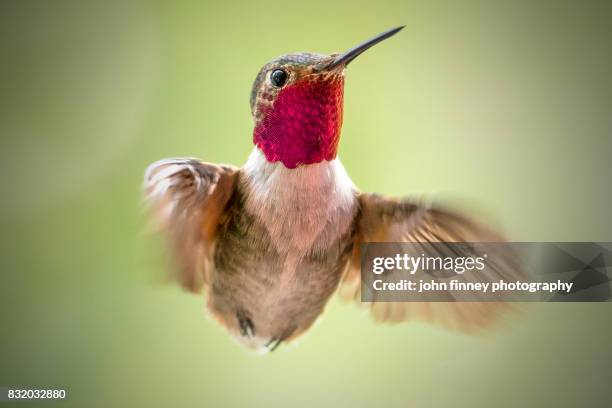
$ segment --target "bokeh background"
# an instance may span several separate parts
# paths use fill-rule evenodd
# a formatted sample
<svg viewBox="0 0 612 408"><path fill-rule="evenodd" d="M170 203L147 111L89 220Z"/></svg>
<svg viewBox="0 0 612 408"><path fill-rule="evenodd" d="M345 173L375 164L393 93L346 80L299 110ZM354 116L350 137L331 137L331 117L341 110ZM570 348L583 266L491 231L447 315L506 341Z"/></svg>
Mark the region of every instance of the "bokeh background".
<svg viewBox="0 0 612 408"><path fill-rule="evenodd" d="M419 324L379 327L354 306L333 300L320 323L302 340L266 356L253 355L235 343L203 313L204 300L158 281L168 264L158 241L143 236L140 187L144 166L158 158L174 156L196 156L212 162L243 163L252 147L248 94L258 68L277 55L294 51L339 52L390 27L406 24L406 30L360 57L347 71L345 117L340 155L353 180L364 190L397 195L430 192L469 201L485 217L498 221L515 241L612 241L611 200L612 105L610 44L612 23L610 2L576 1L308 1L209 2L201 1L5 1L0 1L0 228L0 386L65 386L71 395L67 405L78 407L141 406L359 406L418 407L441 406L609 406L612 321L610 304L537 304L500 330L483 337L470 337Z"/></svg>

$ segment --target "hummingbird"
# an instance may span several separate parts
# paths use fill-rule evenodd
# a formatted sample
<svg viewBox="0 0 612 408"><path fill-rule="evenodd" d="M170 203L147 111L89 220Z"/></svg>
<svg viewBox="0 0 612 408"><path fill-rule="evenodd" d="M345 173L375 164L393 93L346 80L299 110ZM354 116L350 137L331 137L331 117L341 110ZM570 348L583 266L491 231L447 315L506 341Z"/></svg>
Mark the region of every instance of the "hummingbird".
<svg viewBox="0 0 612 408"><path fill-rule="evenodd" d="M305 333L317 319L334 293L359 301L361 244L368 242L503 242L500 235L458 212L411 198L396 199L362 192L355 186L338 157L338 146L342 126L345 70L352 61L368 49L402 30L402 26L384 32L342 53L322 54L303 52L283 55L264 65L256 76L250 95L250 107L254 123L252 152L242 167L209 163L193 158L169 158L152 163L145 172L145 193L154 218L165 232L176 259L176 279L186 291L205 294L207 311L238 341L251 349L266 352ZM499 303L458 303L451 304L374 302L367 303L377 321L394 323L414 319L423 319L463 330L487 326L498 313Z"/></svg>

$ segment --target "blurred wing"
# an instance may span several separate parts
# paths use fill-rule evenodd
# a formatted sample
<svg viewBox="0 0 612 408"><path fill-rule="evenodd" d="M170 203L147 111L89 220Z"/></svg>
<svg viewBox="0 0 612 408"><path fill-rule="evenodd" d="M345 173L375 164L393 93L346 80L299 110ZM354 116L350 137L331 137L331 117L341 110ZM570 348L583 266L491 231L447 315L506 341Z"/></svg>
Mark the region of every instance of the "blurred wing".
<svg viewBox="0 0 612 408"><path fill-rule="evenodd" d="M176 276L182 287L189 291L197 292L207 280L208 266L216 233L225 213L225 208L233 193L238 169L231 166L210 164L189 158L163 159L150 165L145 172L145 189L146 199L151 208L155 224L167 233L179 266Z"/></svg>
<svg viewBox="0 0 612 408"><path fill-rule="evenodd" d="M505 242L501 236L461 215L444 209L407 199L395 200L372 194L361 194L359 198L360 202L360 213L357 220L357 239L352 258L340 287L340 295L360 301L361 261L360 244L368 242L397 242L420 243L447 242ZM395 323L412 319L425 321L441 325L448 328L464 331L471 331L485 327L494 321L501 311L509 308L509 304L498 302L378 302L364 303L370 306L374 319L380 322ZM496 278L512 279L521 275L521 270L513 253L498 253L493 268L493 276L487 277L492 280ZM425 256L447 256L442 253L426 253L444 247L441 245L424 245ZM456 276L459 280L468 281L470 273ZM489 254L489 262L495 259Z"/></svg>

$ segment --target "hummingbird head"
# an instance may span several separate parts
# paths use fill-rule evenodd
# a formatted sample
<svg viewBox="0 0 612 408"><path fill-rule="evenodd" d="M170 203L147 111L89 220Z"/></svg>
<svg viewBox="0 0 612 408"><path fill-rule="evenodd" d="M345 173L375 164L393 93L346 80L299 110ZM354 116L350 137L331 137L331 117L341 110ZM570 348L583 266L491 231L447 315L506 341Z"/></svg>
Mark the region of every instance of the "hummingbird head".
<svg viewBox="0 0 612 408"><path fill-rule="evenodd" d="M342 54L338 53L327 55L311 53L299 53L283 55L266 64L259 72L253 85L250 101L251 109L255 124L253 137L254 143L264 154L269 162L282 162L285 167L292 169L299 166L332 160L336 157L342 122L343 110L344 73L347 65L364 51L401 30L403 26L386 31Z"/></svg>

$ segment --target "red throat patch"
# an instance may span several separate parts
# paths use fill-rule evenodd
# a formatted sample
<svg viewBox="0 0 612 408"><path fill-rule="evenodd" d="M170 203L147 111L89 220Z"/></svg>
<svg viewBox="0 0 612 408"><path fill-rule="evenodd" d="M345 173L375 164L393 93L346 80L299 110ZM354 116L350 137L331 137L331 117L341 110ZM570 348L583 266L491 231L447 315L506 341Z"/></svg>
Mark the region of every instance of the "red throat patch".
<svg viewBox="0 0 612 408"><path fill-rule="evenodd" d="M330 75L326 78L317 76L307 77L282 89L272 105L260 105L262 117L254 130L254 142L264 153L268 161L273 162L281 161L287 168L294 168L301 164L311 164L320 162L324 160L333 160L336 156L342 122L343 108L343 90L344 80L343 76Z"/></svg>

